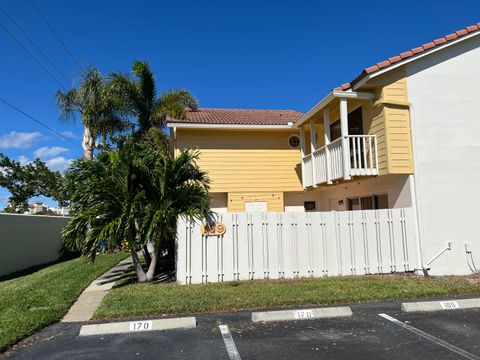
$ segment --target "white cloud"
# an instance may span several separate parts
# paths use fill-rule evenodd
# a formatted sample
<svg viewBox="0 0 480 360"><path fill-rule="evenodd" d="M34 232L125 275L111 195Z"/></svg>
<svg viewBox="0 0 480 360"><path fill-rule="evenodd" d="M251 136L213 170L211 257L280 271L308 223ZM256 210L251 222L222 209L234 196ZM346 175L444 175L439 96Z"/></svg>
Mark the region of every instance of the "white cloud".
<svg viewBox="0 0 480 360"><path fill-rule="evenodd" d="M22 166L26 165L31 162L26 156L22 155L18 158L18 160Z"/></svg>
<svg viewBox="0 0 480 360"><path fill-rule="evenodd" d="M55 146L51 147L42 147L38 149L34 152L34 156L43 160L46 159L53 158L62 153L70 151L69 150L69 149L62 147L58 146Z"/></svg>
<svg viewBox="0 0 480 360"><path fill-rule="evenodd" d="M64 137L68 138L73 139L77 138L77 135L74 133L70 131L60 131L60 135L61 133Z"/></svg>
<svg viewBox="0 0 480 360"><path fill-rule="evenodd" d="M37 132L21 132L11 131L10 133L6 134L0 136L0 148L10 149L12 148L25 149L30 147L34 145L43 137L41 133Z"/></svg>
<svg viewBox="0 0 480 360"><path fill-rule="evenodd" d="M73 160L74 159L66 159L66 158L62 156L57 156L59 157L54 157L46 161L45 160L45 164L52 170L55 171L60 171L62 172L66 170L69 166Z"/></svg>

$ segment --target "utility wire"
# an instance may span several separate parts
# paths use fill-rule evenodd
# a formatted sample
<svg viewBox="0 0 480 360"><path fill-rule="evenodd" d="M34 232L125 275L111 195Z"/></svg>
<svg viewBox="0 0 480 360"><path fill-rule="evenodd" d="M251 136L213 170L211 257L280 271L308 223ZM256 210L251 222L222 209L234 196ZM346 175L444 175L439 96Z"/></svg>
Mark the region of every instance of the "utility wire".
<svg viewBox="0 0 480 360"><path fill-rule="evenodd" d="M33 0L30 0L30 2L33 7L39 15L47 25L53 34L57 39L66 51L71 57L78 65L81 69L83 67L80 63L68 48L59 35L55 30L52 25L48 22L46 18L35 4Z"/></svg>
<svg viewBox="0 0 480 360"><path fill-rule="evenodd" d="M16 42L18 46L20 46L23 50L40 68L56 83L64 90L66 91L66 88L59 82L55 76L54 76L32 55L12 33L1 23L0 22L0 27Z"/></svg>
<svg viewBox="0 0 480 360"><path fill-rule="evenodd" d="M76 146L80 146L75 142L58 131L50 127L41 121L29 114L19 108L13 104L2 97L0 95L0 100L1 102L27 117L43 127L47 129L58 136L62 137L63 138Z"/></svg>
<svg viewBox="0 0 480 360"><path fill-rule="evenodd" d="M6 11L6 10L0 7L0 9L4 14L16 27L30 43L46 60L63 78L69 84L70 84L70 80L68 78L49 58L42 50L31 38L21 27Z"/></svg>

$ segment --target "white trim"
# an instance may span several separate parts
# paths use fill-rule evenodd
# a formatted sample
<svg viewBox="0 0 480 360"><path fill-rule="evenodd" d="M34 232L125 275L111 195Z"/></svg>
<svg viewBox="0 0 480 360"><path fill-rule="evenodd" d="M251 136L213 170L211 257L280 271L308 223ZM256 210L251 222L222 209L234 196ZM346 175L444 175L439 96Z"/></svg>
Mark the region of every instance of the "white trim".
<svg viewBox="0 0 480 360"><path fill-rule="evenodd" d="M343 172L344 170L343 179L346 180L350 180L351 178L350 173L351 169L350 158L348 125L348 106L346 98L340 98L340 112L341 134L342 147L343 159Z"/></svg>
<svg viewBox="0 0 480 360"><path fill-rule="evenodd" d="M421 195L417 186L419 174L415 170L416 165L419 161L416 149L417 147L418 139L415 124L415 107L412 103L409 110L410 114L410 120L411 128L410 133L413 152L412 152L414 168L414 174L409 175L409 180L410 186L412 207L414 211L415 232L417 239L417 261L423 273L425 272L424 256L425 252L423 241L424 236L421 225L422 225L422 216L419 210L419 207L421 203Z"/></svg>
<svg viewBox="0 0 480 360"><path fill-rule="evenodd" d="M307 121L311 117L327 106L336 98L346 98L366 100L372 100L375 98L375 94L367 92L342 91L341 91L332 91L323 98L323 99L308 111L302 118L298 120L293 124L293 128L297 128Z"/></svg>
<svg viewBox="0 0 480 360"><path fill-rule="evenodd" d="M214 129L218 128L219 129L260 129L293 130L292 126L288 125L258 125L224 124L213 124L181 123L175 123L171 122L166 125L169 128L177 127L175 128L195 128Z"/></svg>
<svg viewBox="0 0 480 360"><path fill-rule="evenodd" d="M330 110L329 108L325 108L324 110L323 108L324 132L324 142L326 161L326 174L327 184L331 184L333 182L330 180L331 176L331 160L330 153L328 145L330 144L331 140L331 135L330 128L331 124L330 117Z"/></svg>
<svg viewBox="0 0 480 360"><path fill-rule="evenodd" d="M301 126L300 129L300 142L301 158L302 164L301 169L302 181L302 185L304 190L306 189L305 182L306 184L305 174L305 170L303 164L303 160L306 155L305 140L305 131L304 126Z"/></svg>
<svg viewBox="0 0 480 360"><path fill-rule="evenodd" d="M352 90L355 90L359 88L371 79L392 70L423 57L429 55L465 40L469 39L475 36L480 35L480 30L471 33L463 36L454 40L448 41L441 45L436 46L432 48L410 57L388 66L385 68L374 72L370 75L367 75L363 77L356 83L352 86Z"/></svg>
<svg viewBox="0 0 480 360"><path fill-rule="evenodd" d="M317 134L315 126L315 121L312 117L309 124L310 130L310 151L312 155L312 163L311 161L312 167L312 186L315 187L317 186L316 173L314 153L316 150L316 146Z"/></svg>

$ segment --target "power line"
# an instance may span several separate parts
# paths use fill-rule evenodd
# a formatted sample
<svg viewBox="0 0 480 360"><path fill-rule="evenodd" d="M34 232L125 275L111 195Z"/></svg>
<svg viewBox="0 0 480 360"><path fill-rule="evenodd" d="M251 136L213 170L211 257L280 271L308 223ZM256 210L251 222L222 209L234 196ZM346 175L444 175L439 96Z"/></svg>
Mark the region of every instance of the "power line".
<svg viewBox="0 0 480 360"><path fill-rule="evenodd" d="M78 65L81 69L83 67L80 63L68 48L53 27L47 20L44 15L40 12L39 8L35 5L33 0L30 0L30 2L33 7L46 24L57 39L66 51L71 57Z"/></svg>
<svg viewBox="0 0 480 360"><path fill-rule="evenodd" d="M43 127L47 129L58 136L62 137L63 138L67 141L75 145L76 146L80 146L75 142L58 131L50 127L41 121L29 114L19 108L2 97L0 97L1 102L27 117Z"/></svg>
<svg viewBox="0 0 480 360"><path fill-rule="evenodd" d="M13 34L1 23L0 22L0 27L16 42L18 46L20 46L23 50L46 74L64 90L66 90L64 86L57 80L55 76L54 76L29 52Z"/></svg>
<svg viewBox="0 0 480 360"><path fill-rule="evenodd" d="M35 47L37 50L46 60L66 81L66 82L70 84L70 80L68 78L49 58L42 50L30 37L21 27L4 9L0 7L0 9L4 14L4 15L10 19L10 20L16 27L24 36L29 41L31 45Z"/></svg>

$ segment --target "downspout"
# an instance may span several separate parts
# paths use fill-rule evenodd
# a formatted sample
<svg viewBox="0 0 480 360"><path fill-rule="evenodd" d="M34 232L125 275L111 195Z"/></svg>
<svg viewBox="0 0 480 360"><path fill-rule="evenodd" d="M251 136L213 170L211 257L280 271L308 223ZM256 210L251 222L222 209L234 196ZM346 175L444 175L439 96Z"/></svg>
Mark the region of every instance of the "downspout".
<svg viewBox="0 0 480 360"><path fill-rule="evenodd" d="M414 211L415 234L417 241L417 264L420 264L420 268L414 270L421 270L424 276L428 276L428 269L424 266L423 253L424 249L423 247L420 222L420 214L418 209L419 199L419 195L417 191L416 180L418 176L415 172L415 167L417 163L415 147L416 141L414 133L412 124L414 124L414 107L411 103L409 107L410 114L412 146L412 153L414 164L414 174L409 175L409 182L411 191L411 195L412 207Z"/></svg>
<svg viewBox="0 0 480 360"><path fill-rule="evenodd" d="M174 126L173 129L173 155L174 159L176 157L177 143L176 126Z"/></svg>

